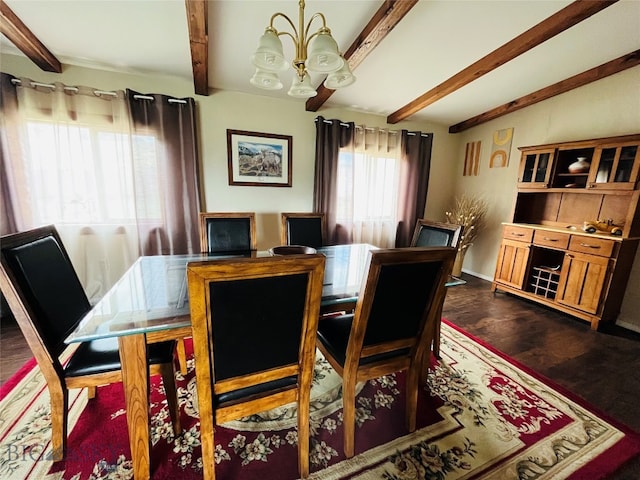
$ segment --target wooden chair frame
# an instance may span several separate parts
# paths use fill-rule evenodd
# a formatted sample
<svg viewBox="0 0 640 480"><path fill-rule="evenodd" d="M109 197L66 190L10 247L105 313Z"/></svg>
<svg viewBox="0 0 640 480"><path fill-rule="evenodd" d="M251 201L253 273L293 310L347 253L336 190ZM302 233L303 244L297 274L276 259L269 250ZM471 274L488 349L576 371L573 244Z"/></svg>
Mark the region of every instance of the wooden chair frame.
<svg viewBox="0 0 640 480"><path fill-rule="evenodd" d="M318 254L271 257L226 259L191 263L187 266L197 387L199 407L204 480L215 479L214 453L215 449L214 426L235 419L297 401L298 439L298 461L299 473L303 479L309 475L309 438L310 392L315 362L315 346L324 274L325 256ZM212 315L210 305L210 283L218 281L228 281L298 274L308 274L302 333L298 363L217 381L213 378L214 366ZM298 375L297 386L273 391L215 407L212 400L212 393L219 394L287 377Z"/></svg>
<svg viewBox="0 0 640 480"><path fill-rule="evenodd" d="M407 370L406 387L406 424L409 432L415 431L416 425L418 390L423 364L430 353L430 347L435 324L445 297L445 282L453 267L456 251L451 247L420 247L391 249L371 251L368 261L367 274L363 282L356 305L346 352L344 367L318 339L318 348L343 380L344 451L347 458L353 457L355 450L355 415L356 385L361 382L403 370ZM418 333L415 337L363 346L368 320L371 313L381 272L385 266L406 263L425 262L441 262L435 283L421 321ZM408 347L409 353L370 363L361 364L361 358L407 348ZM398 305L398 314L402 315L402 305Z"/></svg>
<svg viewBox="0 0 640 480"><path fill-rule="evenodd" d="M201 212L199 216L200 218L200 229L201 251L203 253L208 253L208 246L209 244L207 234L207 219L241 218L245 218L249 219L250 239L250 250L257 250L256 222L255 217L255 212Z"/></svg>
<svg viewBox="0 0 640 480"><path fill-rule="evenodd" d="M291 218L307 218L311 219L316 218L320 218L321 222L321 239L323 247L326 243L326 217L324 213L311 213L289 212L283 212L281 215L281 245L289 245L289 229L288 220Z"/></svg>
<svg viewBox="0 0 640 480"><path fill-rule="evenodd" d="M27 300L28 296L21 290L3 254L0 258L0 288L33 354L47 384L51 402L52 454L54 461L63 460L66 451L68 428L68 390L75 388L87 388L88 398L93 399L96 394L96 387L123 381L122 370L116 370L103 373L72 377L65 376L64 367L59 357L51 353L31 318L36 318L36 313ZM169 409L173 424L175 436L182 432L179 420L179 407L176 391L174 362L149 365L150 375L161 374L163 379ZM58 233L52 225L2 237L2 249L10 248L51 236L56 239L66 259L70 261L69 257ZM64 357L78 346L70 346L60 357Z"/></svg>

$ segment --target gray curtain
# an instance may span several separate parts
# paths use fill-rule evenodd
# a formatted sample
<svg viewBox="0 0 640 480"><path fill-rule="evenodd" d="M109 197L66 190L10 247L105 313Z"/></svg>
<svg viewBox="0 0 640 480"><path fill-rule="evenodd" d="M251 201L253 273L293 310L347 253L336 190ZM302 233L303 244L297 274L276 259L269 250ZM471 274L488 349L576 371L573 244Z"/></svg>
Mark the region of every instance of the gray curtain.
<svg viewBox="0 0 640 480"><path fill-rule="evenodd" d="M162 152L157 152L159 185L166 185L162 205L163 226L139 224L140 249L143 255L196 253L200 251L199 224L199 213L201 209L201 201L199 184L196 127L195 102L193 98L176 99L160 94L142 94L128 89L126 93L131 117L132 134L142 136L152 134L162 147ZM142 196L145 190L154 186L142 183L135 186ZM136 150L141 144L133 142L134 158L144 159L144 155L136 155Z"/></svg>
<svg viewBox="0 0 640 480"><path fill-rule="evenodd" d="M338 170L338 158L340 149L352 143L356 125L352 122L346 123L336 119L326 121L321 115L315 119L316 125L316 145L314 191L314 211L318 213L324 213L326 223L328 244L342 244L349 243L348 234L336 224L336 208L337 198L336 189Z"/></svg>
<svg viewBox="0 0 640 480"><path fill-rule="evenodd" d="M401 169L398 205L398 224L396 236L396 247L405 247L409 246L417 220L424 217L430 170L433 135L420 132L410 132L406 130L401 130L401 147L403 158Z"/></svg>

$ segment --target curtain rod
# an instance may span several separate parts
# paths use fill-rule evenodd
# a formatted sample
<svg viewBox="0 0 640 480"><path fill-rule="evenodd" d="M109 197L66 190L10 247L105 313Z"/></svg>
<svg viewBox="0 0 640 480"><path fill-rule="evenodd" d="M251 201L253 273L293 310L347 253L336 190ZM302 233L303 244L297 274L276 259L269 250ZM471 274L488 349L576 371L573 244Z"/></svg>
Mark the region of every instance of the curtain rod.
<svg viewBox="0 0 640 480"><path fill-rule="evenodd" d="M42 87L54 89L56 88L56 85L32 81L29 84L33 87ZM94 90L93 93L98 96L104 95L117 96L117 93L112 91ZM134 95L134 99L142 99L154 101L154 97L143 95ZM169 98L167 102L172 103L186 104L187 102L181 99ZM67 86L63 86L63 89L67 91L79 92L79 89L77 87ZM14 78L10 80L14 84L21 84L22 82L19 78Z"/></svg>
<svg viewBox="0 0 640 480"><path fill-rule="evenodd" d="M52 84L41 83L39 82L32 81L31 80L30 85L34 87L44 87L54 89L56 88L56 86ZM64 85L64 90L78 92L79 90L77 87L65 86ZM14 78L10 80L14 84L21 84L22 82L20 79Z"/></svg>
<svg viewBox="0 0 640 480"><path fill-rule="evenodd" d="M155 99L154 97L147 95L135 94L134 93L133 98L139 100L145 100L154 101ZM171 103L185 104L188 102L185 100L172 98L168 98L168 102Z"/></svg>
<svg viewBox="0 0 640 480"><path fill-rule="evenodd" d="M374 131L377 128L373 127L367 127L359 125L356 125L356 129L362 129ZM395 130L391 130L383 128L380 128L380 130L387 131L392 134L396 134L400 133L399 131ZM415 136L419 134L415 132L409 132L408 130L407 135L411 136ZM424 137L428 137L428 134L423 133L419 132L420 136ZM341 125L343 125L342 122Z"/></svg>
<svg viewBox="0 0 640 480"><path fill-rule="evenodd" d="M32 81L29 83L33 87L44 87L54 89L56 88L56 85ZM106 95L117 96L117 92L108 91L94 90L93 93L98 96L102 95ZM72 91L76 93L80 91L77 87L67 86L63 86L63 89L67 91ZM21 84L22 82L20 79L14 78L10 80L14 84Z"/></svg>
<svg viewBox="0 0 640 480"><path fill-rule="evenodd" d="M364 127L360 125L356 125L355 127L356 129L375 130L375 128L373 127ZM407 132L407 135L412 136L418 135L418 133L412 132ZM330 120L326 120L322 119L323 123L331 124L332 122ZM430 135L420 132L420 136L424 137L428 137ZM339 124L342 126L349 126L349 124L348 123L340 122ZM387 130L391 133L398 133L397 131L389 130ZM319 120L317 117L315 120Z"/></svg>

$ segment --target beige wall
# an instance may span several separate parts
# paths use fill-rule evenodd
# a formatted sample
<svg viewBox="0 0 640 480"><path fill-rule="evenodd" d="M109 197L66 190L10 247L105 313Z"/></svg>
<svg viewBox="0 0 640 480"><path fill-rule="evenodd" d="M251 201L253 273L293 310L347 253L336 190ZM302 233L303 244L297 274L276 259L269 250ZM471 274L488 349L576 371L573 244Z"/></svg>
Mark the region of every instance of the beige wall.
<svg viewBox="0 0 640 480"><path fill-rule="evenodd" d="M257 211L259 248L263 250L279 243L279 213L283 211L303 211L312 209L313 193L313 171L315 140L314 118L319 115L371 126L416 130L434 133L432 168L425 217L436 220L444 220L444 212L450 205L455 194L465 192L483 194L490 204L488 227L480 236L465 258L464 270L489 280L493 278L501 232L500 223L509 220L514 196L519 158L518 146L619 135L640 132L640 66L545 101L456 135L448 134L448 126L421 122L404 122L394 125L387 125L383 116L360 113L345 109L323 109L318 112L305 112L303 101L286 101L228 91L216 91L205 97L194 95L192 79L117 73L65 65L63 74L44 73L23 57L4 55L0 60L0 66L3 72L43 82L59 81L69 85L83 85L106 90L130 88L143 93L161 93L178 97L194 97L197 103L200 134L204 206L209 211ZM227 172L226 128L289 135L293 136L293 184L292 188L228 186ZM640 262L637 255L619 323L640 332L640 297L637 287L640 283ZM493 131L514 126L510 163L508 168L488 169L488 161ZM466 142L482 140L479 176L463 178L462 171Z"/></svg>

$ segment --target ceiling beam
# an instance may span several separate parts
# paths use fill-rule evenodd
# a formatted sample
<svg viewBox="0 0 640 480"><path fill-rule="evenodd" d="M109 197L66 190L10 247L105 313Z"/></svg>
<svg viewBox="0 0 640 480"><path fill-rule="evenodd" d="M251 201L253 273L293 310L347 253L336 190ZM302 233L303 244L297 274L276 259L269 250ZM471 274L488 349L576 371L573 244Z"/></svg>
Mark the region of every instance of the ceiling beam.
<svg viewBox="0 0 640 480"><path fill-rule="evenodd" d="M422 95L388 116L387 123L394 124L401 121L486 74L571 27L588 18L618 1L619 0L577 0L533 27L467 67L447 80Z"/></svg>
<svg viewBox="0 0 640 480"><path fill-rule="evenodd" d="M62 73L62 67L59 61L47 48L15 14L7 5L5 1L0 1L0 32L4 35L25 55L41 69L45 71L57 73Z"/></svg>
<svg viewBox="0 0 640 480"><path fill-rule="evenodd" d="M203 0L185 0L187 14L192 67L194 83L194 89L196 94L207 96L209 95L208 80L208 14L207 1Z"/></svg>
<svg viewBox="0 0 640 480"><path fill-rule="evenodd" d="M449 133L457 133L531 105L590 83L635 66L640 65L640 49L566 79L522 97L449 127Z"/></svg>
<svg viewBox="0 0 640 480"><path fill-rule="evenodd" d="M418 0L385 0L382 5L377 11L343 56L352 71L359 65L400 21L412 7L416 4ZM306 111L317 111L335 91L326 87L322 84L317 90L317 95L306 100Z"/></svg>

